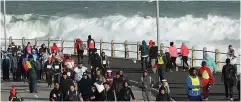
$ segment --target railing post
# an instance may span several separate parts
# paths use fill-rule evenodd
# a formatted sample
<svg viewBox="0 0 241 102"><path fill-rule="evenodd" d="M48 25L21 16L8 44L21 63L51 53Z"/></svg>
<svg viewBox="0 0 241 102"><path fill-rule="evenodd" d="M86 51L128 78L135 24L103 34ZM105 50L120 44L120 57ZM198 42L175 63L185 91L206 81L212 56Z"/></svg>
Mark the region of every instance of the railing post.
<svg viewBox="0 0 241 102"><path fill-rule="evenodd" d="M141 58L141 51L139 50L141 45L139 40L137 43L137 59L140 60Z"/></svg>
<svg viewBox="0 0 241 102"><path fill-rule="evenodd" d="M38 41L36 36L35 40L35 44L37 47L37 43Z"/></svg>
<svg viewBox="0 0 241 102"><path fill-rule="evenodd" d="M26 48L25 47L25 37L23 37L22 40L22 49Z"/></svg>
<svg viewBox="0 0 241 102"><path fill-rule="evenodd" d="M111 57L115 57L115 47L114 40L112 40L111 43Z"/></svg>
<svg viewBox="0 0 241 102"><path fill-rule="evenodd" d="M164 44L162 42L160 45L160 50L164 51L162 52L165 53L164 48Z"/></svg>
<svg viewBox="0 0 241 102"><path fill-rule="evenodd" d="M50 42L50 37L48 37L48 47L50 50L50 44L51 40Z"/></svg>
<svg viewBox="0 0 241 102"><path fill-rule="evenodd" d="M216 66L216 70L219 70L220 68L220 53L218 49L216 49L215 52L215 58Z"/></svg>
<svg viewBox="0 0 241 102"><path fill-rule="evenodd" d="M9 45L11 45L12 41L12 36L10 36L9 39Z"/></svg>
<svg viewBox="0 0 241 102"><path fill-rule="evenodd" d="M193 45L192 50L192 67L196 64L196 60L195 49Z"/></svg>
<svg viewBox="0 0 241 102"><path fill-rule="evenodd" d="M125 58L129 58L129 54L128 45L128 41L126 39L124 43L125 51Z"/></svg>
<svg viewBox="0 0 241 102"><path fill-rule="evenodd" d="M103 39L100 39L100 56L102 54L103 50Z"/></svg>
<svg viewBox="0 0 241 102"><path fill-rule="evenodd" d="M64 51L64 41L62 37L61 43L62 49L62 54Z"/></svg>
<svg viewBox="0 0 241 102"><path fill-rule="evenodd" d="M203 58L204 60L206 55L207 49L205 46L203 49Z"/></svg>

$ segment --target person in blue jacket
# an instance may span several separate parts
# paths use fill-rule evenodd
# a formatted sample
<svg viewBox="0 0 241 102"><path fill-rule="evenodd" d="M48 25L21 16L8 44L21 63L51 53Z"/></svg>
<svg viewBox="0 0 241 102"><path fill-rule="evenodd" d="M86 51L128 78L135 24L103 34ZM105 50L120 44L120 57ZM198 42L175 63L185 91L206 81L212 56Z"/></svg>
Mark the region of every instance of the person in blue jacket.
<svg viewBox="0 0 241 102"><path fill-rule="evenodd" d="M188 77L187 75L186 83L188 88L187 87L189 101L200 101L202 100L201 95L201 90L202 84L199 77L197 75L197 70L194 68L190 68L189 73Z"/></svg>
<svg viewBox="0 0 241 102"><path fill-rule="evenodd" d="M205 56L204 61L205 61L208 68L210 68L210 69L212 73L216 73L216 64L213 58L206 53Z"/></svg>

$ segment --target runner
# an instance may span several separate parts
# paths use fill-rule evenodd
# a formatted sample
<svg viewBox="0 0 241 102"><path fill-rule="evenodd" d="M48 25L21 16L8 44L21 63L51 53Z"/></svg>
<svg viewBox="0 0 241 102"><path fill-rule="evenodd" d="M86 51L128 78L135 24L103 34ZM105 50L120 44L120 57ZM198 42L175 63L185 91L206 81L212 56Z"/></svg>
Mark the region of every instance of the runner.
<svg viewBox="0 0 241 102"><path fill-rule="evenodd" d="M101 57L101 69L102 75L105 75L106 73L107 68L109 68L109 60L107 55L105 55L105 52L102 52Z"/></svg>

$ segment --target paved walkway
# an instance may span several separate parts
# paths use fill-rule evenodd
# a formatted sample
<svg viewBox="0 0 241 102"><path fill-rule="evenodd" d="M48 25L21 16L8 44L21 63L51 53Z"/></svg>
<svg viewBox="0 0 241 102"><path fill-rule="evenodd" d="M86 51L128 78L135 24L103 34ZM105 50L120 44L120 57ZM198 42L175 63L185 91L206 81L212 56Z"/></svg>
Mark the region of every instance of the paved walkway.
<svg viewBox="0 0 241 102"><path fill-rule="evenodd" d="M142 99L141 90L138 88L137 83L142 75L141 72L141 68L140 61L137 61L135 64L134 61L129 59L124 59L112 58L110 59L111 63L110 66L114 73L119 70L123 70L126 75L129 79L131 83L134 87L133 86L134 93L137 99L137 100L141 101ZM171 72L173 73L168 73L167 72L166 77L170 86L171 94L172 98L177 101L187 101L186 86L186 85L185 81L188 74L187 72ZM19 94L25 98L25 100L36 100L47 101L51 89L47 87L47 83L39 83L38 86L39 93L35 94L30 94L28 91L28 85L27 83L19 82L15 82L12 84L16 84L16 87ZM214 76L216 80L216 84L212 87L211 87L209 100L214 101L225 101L224 88L223 84L220 80L221 76L220 77L220 73L219 73L214 75ZM9 86L11 82L2 82L1 87L1 100L3 101L7 101L9 96L10 86ZM155 100L155 96L157 95L157 88L153 88L152 93L152 100ZM149 73L155 80L159 79L157 75L152 73L150 68L148 69L150 73ZM235 85L234 90L234 98L237 98L237 90ZM86 62L87 57L84 57L84 66L87 66L87 60Z"/></svg>

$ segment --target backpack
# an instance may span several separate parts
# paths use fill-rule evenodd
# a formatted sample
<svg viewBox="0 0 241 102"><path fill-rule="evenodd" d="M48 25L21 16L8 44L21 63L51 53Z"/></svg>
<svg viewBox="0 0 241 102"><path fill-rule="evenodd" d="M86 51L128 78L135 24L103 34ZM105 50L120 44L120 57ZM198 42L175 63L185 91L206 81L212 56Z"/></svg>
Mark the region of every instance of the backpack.
<svg viewBox="0 0 241 102"><path fill-rule="evenodd" d="M150 83L152 82L152 79L149 75ZM144 80L142 76L141 78L141 82L145 81Z"/></svg>
<svg viewBox="0 0 241 102"><path fill-rule="evenodd" d="M83 44L84 43L78 43L78 46L79 50L84 50L85 48Z"/></svg>
<svg viewBox="0 0 241 102"><path fill-rule="evenodd" d="M211 78L210 77L207 71L205 69L204 72L202 74L202 78L207 79Z"/></svg>
<svg viewBox="0 0 241 102"><path fill-rule="evenodd" d="M235 69L233 65L226 65L224 78L228 80L235 80Z"/></svg>

